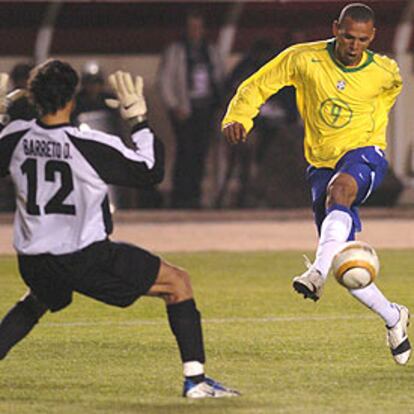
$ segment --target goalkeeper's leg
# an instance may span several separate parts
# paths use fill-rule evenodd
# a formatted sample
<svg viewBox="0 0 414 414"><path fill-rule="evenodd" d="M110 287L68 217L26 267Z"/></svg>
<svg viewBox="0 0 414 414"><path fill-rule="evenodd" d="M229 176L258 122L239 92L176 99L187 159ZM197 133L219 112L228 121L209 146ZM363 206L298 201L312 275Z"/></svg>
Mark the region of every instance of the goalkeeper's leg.
<svg viewBox="0 0 414 414"><path fill-rule="evenodd" d="M166 303L168 318L171 329L176 338L180 353L184 366L184 375L198 376L203 377L205 357L201 324L201 316L196 306L193 296L192 288L188 274L184 270L166 263L162 261L157 279L149 291L147 295L162 297Z"/></svg>
<svg viewBox="0 0 414 414"><path fill-rule="evenodd" d="M228 388L205 376L204 369L205 357L201 321L201 315L196 306L194 299L189 275L184 270L166 263L162 262L156 281L149 291L148 295L161 297L165 300L167 307L167 311L170 327L176 339L183 365L183 372L185 378L183 396L190 398L202 398L211 397L216 398L234 396L240 395L238 392Z"/></svg>
<svg viewBox="0 0 414 414"><path fill-rule="evenodd" d="M10 349L28 334L47 310L47 307L37 299L35 295L30 290L6 315L0 323L0 359L5 358Z"/></svg>

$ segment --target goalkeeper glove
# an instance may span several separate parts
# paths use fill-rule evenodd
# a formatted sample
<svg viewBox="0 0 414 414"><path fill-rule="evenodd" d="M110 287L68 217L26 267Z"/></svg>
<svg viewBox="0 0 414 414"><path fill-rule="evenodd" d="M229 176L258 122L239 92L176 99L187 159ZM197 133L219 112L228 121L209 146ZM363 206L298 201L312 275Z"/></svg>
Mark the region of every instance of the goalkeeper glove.
<svg viewBox="0 0 414 414"><path fill-rule="evenodd" d="M115 109L119 108L122 118L128 121L132 125L142 122L147 119L146 118L147 109L145 99L143 95L143 78L137 75L134 85L131 75L127 72L117 71L109 76L108 80L118 99L106 99L105 102L108 107Z"/></svg>
<svg viewBox="0 0 414 414"><path fill-rule="evenodd" d="M0 124L5 125L9 120L9 115L7 114L8 108L10 104L24 95L26 92L20 89L17 89L7 94L9 79L9 75L6 73L0 73Z"/></svg>

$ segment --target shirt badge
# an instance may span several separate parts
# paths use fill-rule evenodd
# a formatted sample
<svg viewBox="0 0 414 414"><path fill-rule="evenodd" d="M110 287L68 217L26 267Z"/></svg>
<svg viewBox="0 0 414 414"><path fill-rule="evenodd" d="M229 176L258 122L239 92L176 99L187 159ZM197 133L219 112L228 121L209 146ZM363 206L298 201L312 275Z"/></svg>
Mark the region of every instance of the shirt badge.
<svg viewBox="0 0 414 414"><path fill-rule="evenodd" d="M337 89L341 91L343 91L344 90L346 86L346 82L343 80L339 80L336 85Z"/></svg>

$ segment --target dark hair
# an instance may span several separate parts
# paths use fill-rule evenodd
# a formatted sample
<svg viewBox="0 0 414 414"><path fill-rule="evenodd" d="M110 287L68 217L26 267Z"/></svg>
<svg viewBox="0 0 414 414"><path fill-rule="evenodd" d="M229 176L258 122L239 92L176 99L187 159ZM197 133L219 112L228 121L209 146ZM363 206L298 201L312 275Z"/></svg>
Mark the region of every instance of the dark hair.
<svg viewBox="0 0 414 414"><path fill-rule="evenodd" d="M343 8L338 19L338 23L341 24L343 20L347 17L349 17L353 20L359 22L367 22L371 21L375 24L375 14L373 10L368 6L362 3L351 3Z"/></svg>
<svg viewBox="0 0 414 414"><path fill-rule="evenodd" d="M65 107L68 102L71 101L74 96L79 79L78 75L70 64L57 60L51 59L42 64L37 66L32 70L28 85L29 96L31 101L35 106L40 115L53 114Z"/></svg>
<svg viewBox="0 0 414 414"><path fill-rule="evenodd" d="M205 21L205 14L200 11L202 10L196 9L190 9L186 15L186 21L190 20L191 19L195 19L202 20L204 23Z"/></svg>
<svg viewBox="0 0 414 414"><path fill-rule="evenodd" d="M10 77L13 83L15 84L23 81L25 82L29 79L30 73L34 66L28 63L20 63L15 65L12 69L10 73Z"/></svg>

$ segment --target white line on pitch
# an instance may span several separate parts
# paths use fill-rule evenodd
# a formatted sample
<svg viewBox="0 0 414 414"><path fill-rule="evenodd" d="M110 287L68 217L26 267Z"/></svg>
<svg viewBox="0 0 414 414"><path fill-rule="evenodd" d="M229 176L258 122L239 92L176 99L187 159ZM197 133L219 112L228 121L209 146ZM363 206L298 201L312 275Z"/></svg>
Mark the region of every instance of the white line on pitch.
<svg viewBox="0 0 414 414"><path fill-rule="evenodd" d="M317 321L352 320L352 321L363 320L371 320L376 318L374 316L348 315L325 316L321 315L316 315L312 316L307 316L303 317L299 316L274 317L256 318L243 317L215 318L202 319L203 323L210 324L248 323L298 322ZM140 320L118 321L114 320L110 321L84 321L62 322L47 322L41 325L43 326L53 327L76 326L82 327L97 326L128 326L151 325L161 325L167 323L166 317L165 319L156 319L152 320L144 319Z"/></svg>

